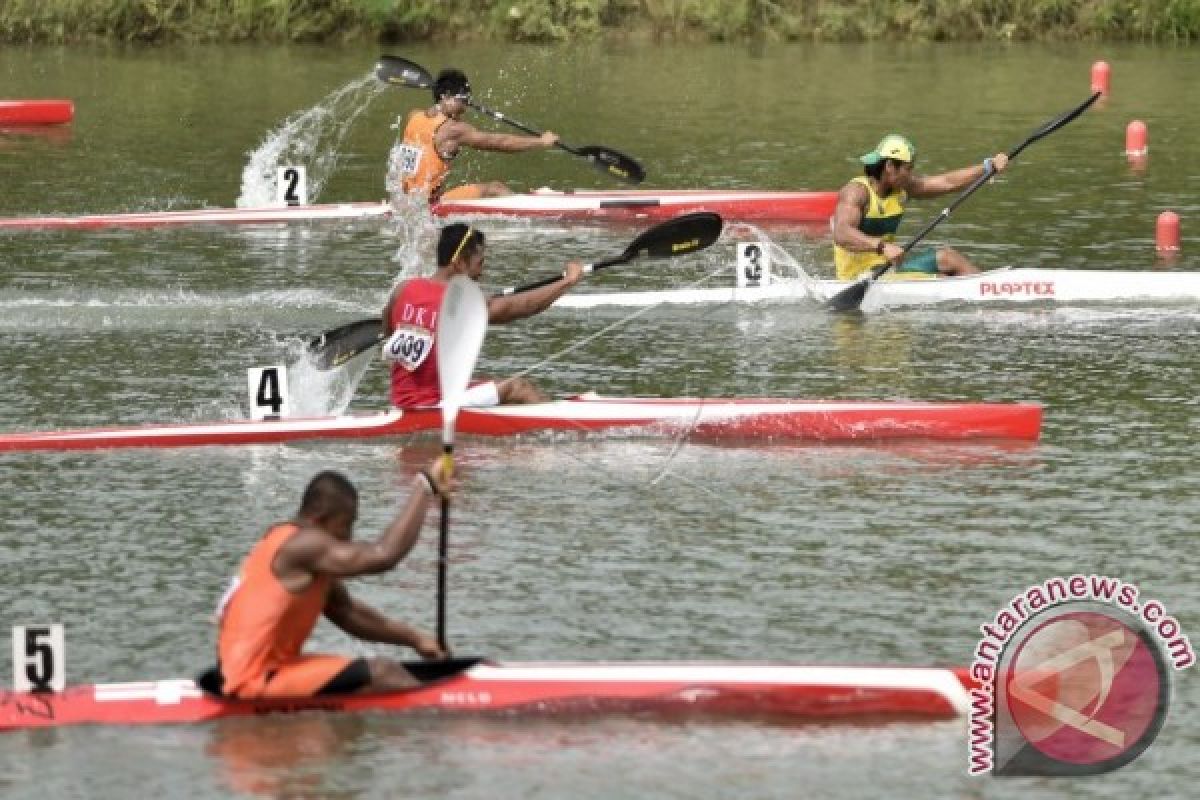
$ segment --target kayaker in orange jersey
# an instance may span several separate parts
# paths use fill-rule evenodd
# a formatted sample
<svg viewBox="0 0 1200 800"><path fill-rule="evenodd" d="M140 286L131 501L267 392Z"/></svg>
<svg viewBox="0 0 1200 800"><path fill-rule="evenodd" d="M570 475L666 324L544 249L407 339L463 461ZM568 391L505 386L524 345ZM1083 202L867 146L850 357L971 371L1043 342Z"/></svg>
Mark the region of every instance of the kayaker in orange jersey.
<svg viewBox="0 0 1200 800"><path fill-rule="evenodd" d="M305 490L295 519L271 527L250 551L218 609L219 622L218 649L221 694L238 697L307 697L325 694L387 691L413 687L419 683L400 662L384 658L368 658L301 652L321 614L350 635L364 640L411 647L427 660L447 657L434 638L404 623L393 620L351 596L342 582L346 578L385 572L396 566L415 546L431 500L451 489L441 459L415 477L408 502L374 542L353 541L352 530L357 517L358 501L356 489L342 474L328 470L315 476Z"/></svg>
<svg viewBox="0 0 1200 800"><path fill-rule="evenodd" d="M441 231L437 247L437 269L429 278L417 277L400 283L392 292L383 310L384 335L383 358L391 363L390 399L393 406L403 408L437 406L441 401L436 351L438 314L450 280L459 273L477 281L483 273L485 237L481 231L462 223L446 225ZM583 276L583 266L577 262L568 262L562 278L548 285L517 294L491 296L487 303L489 324L501 324L532 316L548 308ZM527 378L513 377L498 381L488 380L471 386L464 397L462 407L484 407L502 404L521 404L543 402L547 399Z"/></svg>
<svg viewBox="0 0 1200 800"><path fill-rule="evenodd" d="M469 106L471 88L464 73L456 69L447 69L438 74L432 88L434 105L427 109L418 109L409 114L403 134L394 147L389 158L387 185L389 193L398 188L406 194L422 193L431 201L442 199L471 199L509 195L514 193L502 182L469 184L447 189L445 184L452 162L464 147L482 150L512 153L553 147L559 140L557 134L548 131L539 136L516 135L481 131L461 119Z"/></svg>
<svg viewBox="0 0 1200 800"><path fill-rule="evenodd" d="M890 261L897 272L931 275L963 275L978 272L977 268L960 253L949 247L921 249L905 254L902 246L896 243L896 234L909 197L930 197L961 190L983 175L989 162L997 174L1007 167L1008 156L1001 152L979 164L932 176L923 176L914 172L916 152L911 142L900 134L889 134L882 139L876 148L858 159L864 166L864 175L853 179L840 190L833 220L834 259L837 280L855 280L868 270Z"/></svg>

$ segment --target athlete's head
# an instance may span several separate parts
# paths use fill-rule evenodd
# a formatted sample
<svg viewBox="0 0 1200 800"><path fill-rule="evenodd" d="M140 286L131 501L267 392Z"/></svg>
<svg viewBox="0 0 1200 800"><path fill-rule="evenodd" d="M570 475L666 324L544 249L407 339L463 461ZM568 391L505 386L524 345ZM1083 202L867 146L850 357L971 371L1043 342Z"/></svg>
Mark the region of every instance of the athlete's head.
<svg viewBox="0 0 1200 800"><path fill-rule="evenodd" d="M885 136L879 143L874 150L861 156L860 161L864 166L864 173L875 178L880 178L889 164L898 169L906 166L910 167L914 165L916 153L915 148L909 139L900 134L893 133Z"/></svg>
<svg viewBox="0 0 1200 800"><path fill-rule="evenodd" d="M468 259L478 252L483 250L485 238L483 232L463 223L453 223L442 228L439 238L437 249L437 262L439 268L449 266L456 260L464 257Z"/></svg>
<svg viewBox="0 0 1200 800"><path fill-rule="evenodd" d="M471 88L466 75L460 70L451 68L442 70L437 76L433 84L432 90L434 102L440 102L442 98L447 96L467 101L471 94Z"/></svg>
<svg viewBox="0 0 1200 800"><path fill-rule="evenodd" d="M358 496L355 487L344 475L335 471L321 471L310 481L303 494L299 514L300 516L322 524L330 533L341 538L349 538L350 532L357 515Z"/></svg>

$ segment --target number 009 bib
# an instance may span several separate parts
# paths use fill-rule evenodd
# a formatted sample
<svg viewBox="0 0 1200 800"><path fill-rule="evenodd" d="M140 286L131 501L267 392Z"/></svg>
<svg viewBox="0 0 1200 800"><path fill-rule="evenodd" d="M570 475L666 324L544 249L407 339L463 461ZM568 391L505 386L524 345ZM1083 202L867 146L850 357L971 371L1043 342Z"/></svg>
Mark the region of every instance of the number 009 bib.
<svg viewBox="0 0 1200 800"><path fill-rule="evenodd" d="M414 326L401 326L396 329L382 347L382 355L385 360L400 365L409 371L414 371L421 366L433 348L434 338L432 333L426 329Z"/></svg>

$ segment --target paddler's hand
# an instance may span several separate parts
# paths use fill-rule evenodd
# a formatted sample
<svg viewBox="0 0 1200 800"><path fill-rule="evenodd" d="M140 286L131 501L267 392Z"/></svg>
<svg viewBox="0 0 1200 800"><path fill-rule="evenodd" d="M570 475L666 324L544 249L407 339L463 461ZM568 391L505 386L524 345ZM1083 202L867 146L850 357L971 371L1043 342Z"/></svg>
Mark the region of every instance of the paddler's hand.
<svg viewBox="0 0 1200 800"><path fill-rule="evenodd" d="M985 161L985 171L987 166L987 162L991 163L993 175L1004 171L1008 163L1008 157L1006 153L1000 152Z"/></svg>
<svg viewBox="0 0 1200 800"><path fill-rule="evenodd" d="M549 148L553 147L559 143L559 137L557 134L550 131L546 131L540 135L539 139L544 147Z"/></svg>
<svg viewBox="0 0 1200 800"><path fill-rule="evenodd" d="M904 248L893 242L884 242L882 256L890 263L894 266L898 265L904 260L905 254Z"/></svg>
<svg viewBox="0 0 1200 800"><path fill-rule="evenodd" d="M573 286L579 283L584 274L583 269L583 265L579 262L567 262L563 275L563 279L569 286Z"/></svg>
<svg viewBox="0 0 1200 800"><path fill-rule="evenodd" d="M415 651L426 660L439 660L447 658L451 655L447 650L443 650L435 639L425 634L418 634L418 635L412 646Z"/></svg>
<svg viewBox="0 0 1200 800"><path fill-rule="evenodd" d="M427 469L422 471L437 496L449 496L458 485L452 473L453 469L453 461L443 455L436 458Z"/></svg>

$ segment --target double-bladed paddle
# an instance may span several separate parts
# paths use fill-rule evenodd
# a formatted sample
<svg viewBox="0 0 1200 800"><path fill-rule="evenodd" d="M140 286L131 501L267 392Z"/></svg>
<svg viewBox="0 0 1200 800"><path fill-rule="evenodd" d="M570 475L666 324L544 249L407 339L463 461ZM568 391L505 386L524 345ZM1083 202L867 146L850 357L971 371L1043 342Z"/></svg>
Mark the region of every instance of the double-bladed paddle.
<svg viewBox="0 0 1200 800"><path fill-rule="evenodd" d="M644 168L633 158L611 148L595 145L574 147L560 141L556 145L567 152L587 159L601 171L633 184L641 183L645 177ZM399 56L383 55L376 64L375 73L378 79L389 84L415 88L431 88L434 82L430 73L421 66ZM543 132L509 117L504 113L484 106L471 100L467 100L468 106L498 121L534 136L540 136Z"/></svg>
<svg viewBox="0 0 1200 800"><path fill-rule="evenodd" d="M866 277L833 295L828 302L828 307L835 312L842 312L858 310L872 284L892 267L892 262L887 262L872 269ZM1095 92L1079 106L1044 124L1008 153L1008 157L1011 161L1028 146L1064 126L1079 116L1101 96L1102 92ZM983 174L973 182L915 236L903 246L905 255L932 230L945 219L972 194L996 173L989 163Z"/></svg>
<svg viewBox="0 0 1200 800"><path fill-rule="evenodd" d="M439 312L437 361L443 422L443 473L449 482L453 472L453 454L456 419L464 400L488 324L488 314L486 301L478 285L467 276L457 275L450 282ZM441 497L441 509L438 554L437 587L437 638L442 649L448 652L446 633L446 579L448 556L449 496L444 492Z"/></svg>
<svg viewBox="0 0 1200 800"><path fill-rule="evenodd" d="M582 271L586 274L612 266L630 262L640 257L665 258L691 253L709 247L719 238L723 224L721 217L714 212L695 212L676 217L652 227L638 235L620 255L590 264L585 264ZM383 325L379 318L358 320L320 334L309 342L309 348L318 369L327 370L336 368L381 342L383 338ZM561 273L527 284L503 289L496 294L509 295L532 290L548 285L562 278Z"/></svg>

